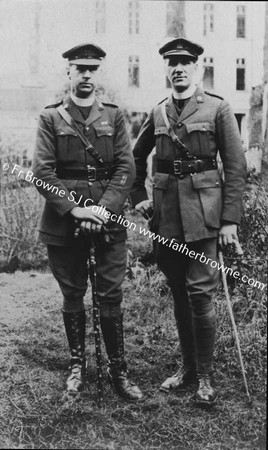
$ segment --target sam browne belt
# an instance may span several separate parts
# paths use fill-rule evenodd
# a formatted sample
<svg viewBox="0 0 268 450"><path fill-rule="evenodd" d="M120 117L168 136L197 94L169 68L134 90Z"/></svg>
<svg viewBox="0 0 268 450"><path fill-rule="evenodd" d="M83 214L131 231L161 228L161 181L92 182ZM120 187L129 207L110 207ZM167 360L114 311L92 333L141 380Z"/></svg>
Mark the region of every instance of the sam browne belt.
<svg viewBox="0 0 268 450"><path fill-rule="evenodd" d="M62 179L81 180L91 181L89 182L104 180L109 180L112 176L114 172L114 168L113 166L97 168L89 165L88 164L87 169L67 169L58 167L56 171L58 178Z"/></svg>
<svg viewBox="0 0 268 450"><path fill-rule="evenodd" d="M173 161L163 160L157 160L157 166L156 171L162 173L171 174L169 175L177 176L191 174L200 172L208 170L213 170L217 169L217 163L215 159L202 159L186 160L178 160Z"/></svg>

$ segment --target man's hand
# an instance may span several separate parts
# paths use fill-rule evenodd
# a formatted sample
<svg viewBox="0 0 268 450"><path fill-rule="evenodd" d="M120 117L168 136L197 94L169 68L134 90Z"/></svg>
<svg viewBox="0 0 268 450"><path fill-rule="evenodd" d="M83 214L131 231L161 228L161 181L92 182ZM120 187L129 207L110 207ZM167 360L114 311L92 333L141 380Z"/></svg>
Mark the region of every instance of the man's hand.
<svg viewBox="0 0 268 450"><path fill-rule="evenodd" d="M145 219L149 220L152 216L153 212L153 202L150 200L144 200L136 205L135 209L141 213Z"/></svg>
<svg viewBox="0 0 268 450"><path fill-rule="evenodd" d="M237 229L237 225L235 224L224 224L226 225L222 225L219 231L219 236L218 241L219 245L223 248L223 247L231 244L235 242L236 240L238 243Z"/></svg>
<svg viewBox="0 0 268 450"><path fill-rule="evenodd" d="M108 219L102 214L99 213L92 210L93 205L87 208L75 207L69 212L76 220L81 221L79 227L83 233L87 234L96 233L100 233L103 225L106 224Z"/></svg>

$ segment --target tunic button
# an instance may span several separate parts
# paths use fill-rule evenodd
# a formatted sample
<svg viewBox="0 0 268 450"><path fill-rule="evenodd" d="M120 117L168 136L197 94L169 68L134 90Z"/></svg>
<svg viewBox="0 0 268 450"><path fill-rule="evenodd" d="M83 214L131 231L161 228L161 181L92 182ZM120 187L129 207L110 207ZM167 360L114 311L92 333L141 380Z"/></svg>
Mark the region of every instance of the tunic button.
<svg viewBox="0 0 268 450"><path fill-rule="evenodd" d="M182 127L182 123L180 123L179 122L178 127Z"/></svg>
<svg viewBox="0 0 268 450"><path fill-rule="evenodd" d="M89 129L89 127L85 127L85 130L88 131Z"/></svg>

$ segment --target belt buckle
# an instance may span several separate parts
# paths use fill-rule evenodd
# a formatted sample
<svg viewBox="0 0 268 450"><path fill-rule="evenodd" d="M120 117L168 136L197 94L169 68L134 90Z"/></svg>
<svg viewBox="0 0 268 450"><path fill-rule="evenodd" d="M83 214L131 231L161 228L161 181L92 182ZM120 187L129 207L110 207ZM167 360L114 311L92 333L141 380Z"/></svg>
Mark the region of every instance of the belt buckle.
<svg viewBox="0 0 268 450"><path fill-rule="evenodd" d="M180 160L176 160L173 162L174 170L174 174L177 175L181 175L182 173L182 161Z"/></svg>
<svg viewBox="0 0 268 450"><path fill-rule="evenodd" d="M89 182L97 181L96 180L96 168L94 167L92 167L88 165L87 168L87 177Z"/></svg>

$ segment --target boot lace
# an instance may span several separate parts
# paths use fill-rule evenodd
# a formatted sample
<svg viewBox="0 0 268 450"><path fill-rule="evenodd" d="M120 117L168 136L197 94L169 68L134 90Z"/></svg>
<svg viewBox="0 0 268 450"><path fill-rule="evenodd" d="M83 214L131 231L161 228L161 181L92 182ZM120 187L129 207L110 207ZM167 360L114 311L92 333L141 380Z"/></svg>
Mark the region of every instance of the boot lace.
<svg viewBox="0 0 268 450"><path fill-rule="evenodd" d="M211 390L211 388L210 379L206 377L200 379L200 389L203 390Z"/></svg>

